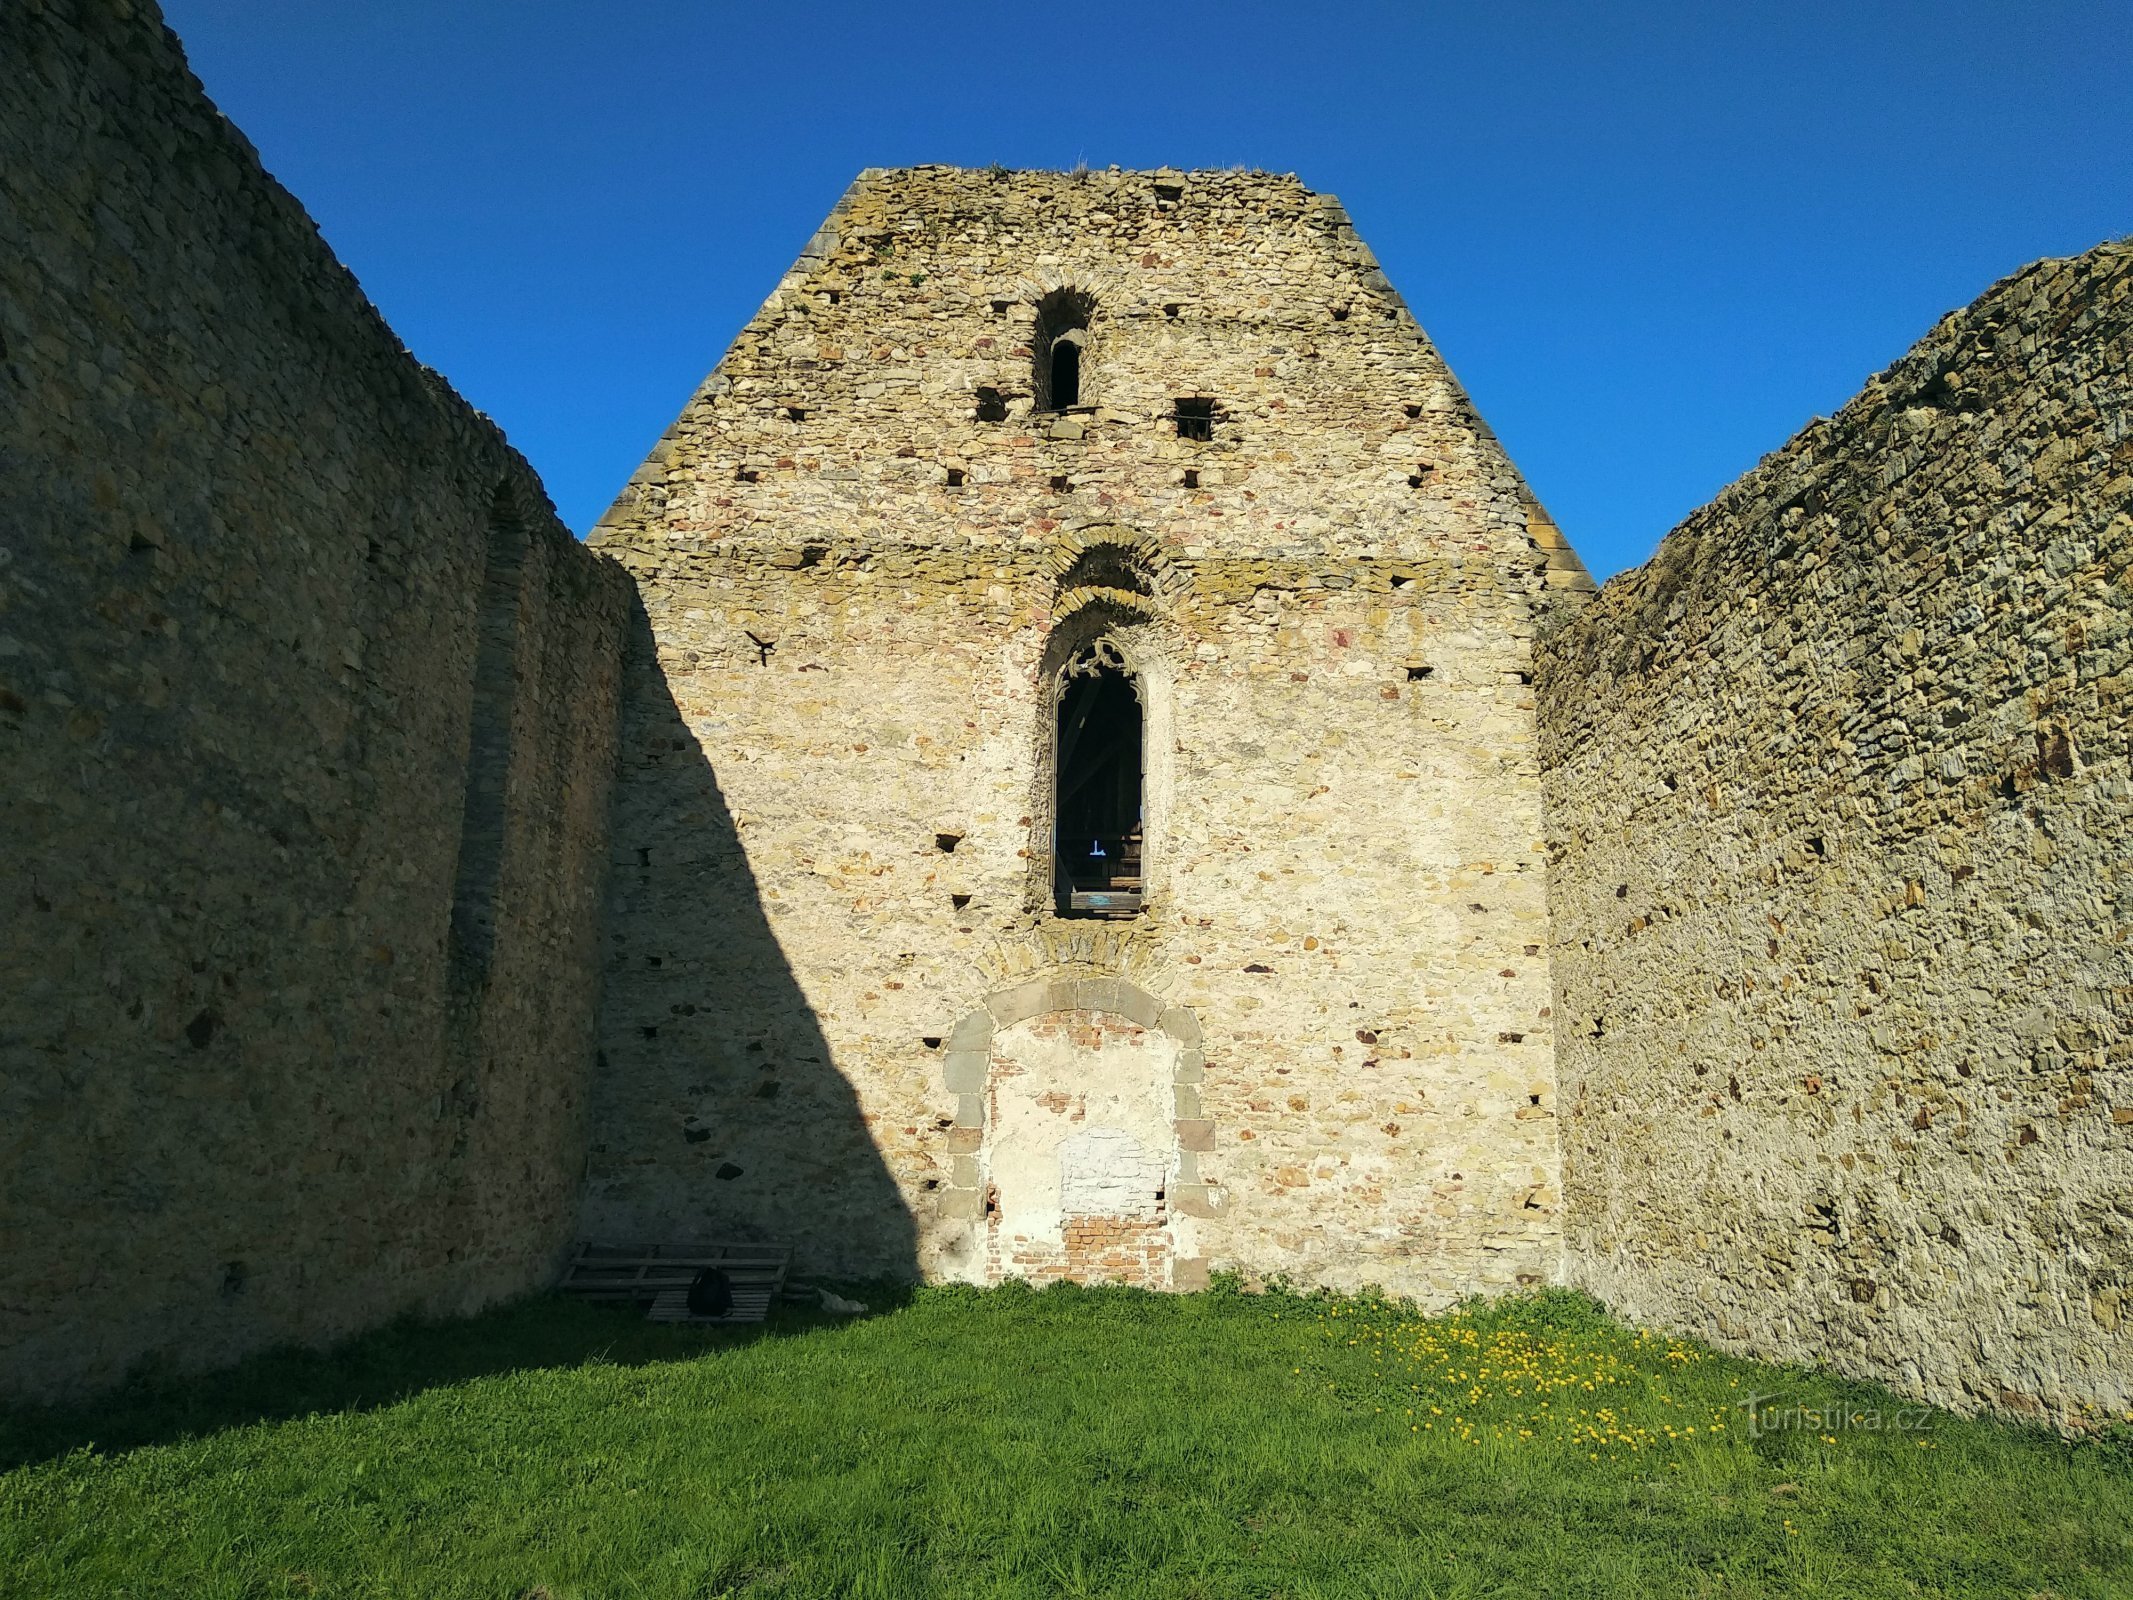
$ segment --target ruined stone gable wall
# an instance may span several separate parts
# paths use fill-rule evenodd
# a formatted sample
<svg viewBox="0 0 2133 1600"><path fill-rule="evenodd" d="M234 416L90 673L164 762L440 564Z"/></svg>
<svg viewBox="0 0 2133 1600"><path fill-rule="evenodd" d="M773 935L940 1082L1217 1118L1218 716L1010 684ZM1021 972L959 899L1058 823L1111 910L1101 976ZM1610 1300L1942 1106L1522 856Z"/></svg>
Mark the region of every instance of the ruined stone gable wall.
<svg viewBox="0 0 2133 1600"><path fill-rule="evenodd" d="M1541 650L1541 708L1551 849L1568 1248L1577 1276L1626 1313L1770 1357L1828 1362L1958 1407L2125 1411L2133 1390L2133 775L2128 769L2133 601L2133 247L2034 265L1947 320L1832 420L1819 421L1668 537L1648 566L1611 583Z"/></svg>
<svg viewBox="0 0 2133 1600"><path fill-rule="evenodd" d="M112 1379L146 1356L194 1367L278 1340L322 1341L409 1310L459 1310L542 1281L567 1234L580 1177L615 691L627 586L558 525L530 472L498 433L404 352L290 198L204 98L152 8L119 0L16 0L0 12L0 430L0 1389L36 1397ZM471 740L478 632L494 633L485 729ZM467 827L470 742L485 784ZM469 913L454 933L455 875Z"/></svg>
<svg viewBox="0 0 2133 1600"><path fill-rule="evenodd" d="M1043 1095L1076 1091L1061 1041L1089 1036L1085 984L1197 1020L1193 1078L1142 1085L1169 1104L1163 1204L1176 1283L1219 1267L1446 1296L1550 1276L1556 1265L1553 1100L1530 642L1536 616L1586 580L1332 200L1263 173L1005 173L933 168L864 174L594 535L637 578L645 610L629 668L588 1231L617 1237L736 1233L795 1243L803 1268L985 1278L1002 1268L988 1076L1012 1058L957 1044L1005 994L1037 988ZM1110 630L1135 661L1148 716L1148 910L1131 924L1063 920L1049 914L1045 667L1062 641ZM1093 299L1079 409L1039 414L1032 386L1041 307L1062 288ZM1144 1259L1147 1198L1116 1218L1076 1224L1085 1259ZM1179 437L1177 398L1216 401L1212 440Z"/></svg>

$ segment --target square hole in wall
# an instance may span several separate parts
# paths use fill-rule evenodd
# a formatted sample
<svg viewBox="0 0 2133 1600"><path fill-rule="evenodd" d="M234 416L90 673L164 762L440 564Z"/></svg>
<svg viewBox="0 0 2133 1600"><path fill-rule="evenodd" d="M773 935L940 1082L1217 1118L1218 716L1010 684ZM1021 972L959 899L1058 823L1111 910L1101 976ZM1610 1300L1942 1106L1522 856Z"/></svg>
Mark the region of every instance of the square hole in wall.
<svg viewBox="0 0 2133 1600"><path fill-rule="evenodd" d="M1050 477L1049 486L1052 491L1061 493L1068 492L1070 488L1070 479L1064 474Z"/></svg>
<svg viewBox="0 0 2133 1600"><path fill-rule="evenodd" d="M795 423L805 422L807 414L806 408L794 405L789 405L782 408L782 414L789 420Z"/></svg>
<svg viewBox="0 0 2133 1600"><path fill-rule="evenodd" d="M959 488L965 485L966 477L964 469L958 468L947 468L945 473L947 486L953 488Z"/></svg>
<svg viewBox="0 0 2133 1600"><path fill-rule="evenodd" d="M1425 681L1434 675L1434 667L1430 665L1409 665L1406 669L1406 677L1409 682Z"/></svg>
<svg viewBox="0 0 2133 1600"><path fill-rule="evenodd" d="M1182 198L1183 185L1159 183L1154 184L1155 199L1161 204L1174 204Z"/></svg>
<svg viewBox="0 0 2133 1600"><path fill-rule="evenodd" d="M1333 320L1337 322L1343 322L1349 319L1350 313L1350 308L1344 305L1333 308L1331 315Z"/></svg>
<svg viewBox="0 0 2133 1600"><path fill-rule="evenodd" d="M740 467L735 470L735 481L743 483L754 483L758 481L758 473L754 468Z"/></svg>
<svg viewBox="0 0 2133 1600"><path fill-rule="evenodd" d="M1174 414L1178 436L1184 439L1200 441L1211 441L1216 409L1215 402L1210 396L1178 397L1174 402Z"/></svg>
<svg viewBox="0 0 2133 1600"><path fill-rule="evenodd" d="M1008 413L1004 394L997 387L981 386L975 392L976 405L975 410L976 420L983 422L1000 422L1006 420Z"/></svg>
<svg viewBox="0 0 2133 1600"><path fill-rule="evenodd" d="M1408 404L1402 407L1405 415L1409 420L1418 419L1422 413L1422 407L1418 404Z"/></svg>
<svg viewBox="0 0 2133 1600"><path fill-rule="evenodd" d="M1189 489L1197 489L1200 485L1200 475L1198 469L1184 469L1181 479L1182 486Z"/></svg>
<svg viewBox="0 0 2133 1600"><path fill-rule="evenodd" d="M1011 308L1012 302L1006 299L995 299L990 302L990 307L995 315L1006 315Z"/></svg>
<svg viewBox="0 0 2133 1600"><path fill-rule="evenodd" d="M1166 303L1163 307L1164 316L1169 319L1177 319L1180 315L1182 308L1181 303Z"/></svg>

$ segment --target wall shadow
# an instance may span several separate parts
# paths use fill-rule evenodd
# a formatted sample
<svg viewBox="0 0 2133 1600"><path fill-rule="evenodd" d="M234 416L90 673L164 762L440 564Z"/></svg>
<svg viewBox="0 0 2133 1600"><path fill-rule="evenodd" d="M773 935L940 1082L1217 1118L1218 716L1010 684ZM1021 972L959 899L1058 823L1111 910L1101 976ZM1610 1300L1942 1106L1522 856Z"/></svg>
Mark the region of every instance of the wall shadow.
<svg viewBox="0 0 2133 1600"><path fill-rule="evenodd" d="M143 1373L116 1390L70 1405L0 1408L0 1473L84 1449L106 1455L200 1437L254 1424L389 1407L429 1389L512 1372L597 1365L640 1366L692 1359L772 1338L831 1331L863 1321L788 1302L773 1308L768 1322L728 1327L653 1323L633 1306L604 1306L541 1294L472 1317L443 1321L403 1320L323 1350L286 1347L254 1355L236 1366L201 1375ZM841 1284L837 1287L879 1314L899 1309L914 1291L907 1284Z"/></svg>
<svg viewBox="0 0 2133 1600"><path fill-rule="evenodd" d="M827 1038L772 930L753 870L714 770L670 683L641 600L634 605L626 648L606 930L605 978L581 1236L607 1241L749 1241L791 1245L795 1272L873 1279L917 1279L916 1227L901 1190L885 1163L853 1086L836 1070Z"/></svg>

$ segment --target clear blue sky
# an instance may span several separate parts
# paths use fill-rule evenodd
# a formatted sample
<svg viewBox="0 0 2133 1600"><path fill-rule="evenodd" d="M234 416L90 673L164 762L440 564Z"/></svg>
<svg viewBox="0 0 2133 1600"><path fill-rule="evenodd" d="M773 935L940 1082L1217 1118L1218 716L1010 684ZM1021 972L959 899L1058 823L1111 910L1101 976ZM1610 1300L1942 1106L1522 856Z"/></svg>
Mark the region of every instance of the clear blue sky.
<svg viewBox="0 0 2133 1600"><path fill-rule="evenodd" d="M2133 232L2133 4L2125 0L1875 0L1629 5L1470 0L1457 4L1089 3L1059 6L570 0L165 0L206 88L248 134L410 346L509 431L579 531L589 527L860 167L916 163L1267 167L1341 196L1391 276L1596 575L1642 562L1667 528L1906 348L1938 318L2024 262Z"/></svg>

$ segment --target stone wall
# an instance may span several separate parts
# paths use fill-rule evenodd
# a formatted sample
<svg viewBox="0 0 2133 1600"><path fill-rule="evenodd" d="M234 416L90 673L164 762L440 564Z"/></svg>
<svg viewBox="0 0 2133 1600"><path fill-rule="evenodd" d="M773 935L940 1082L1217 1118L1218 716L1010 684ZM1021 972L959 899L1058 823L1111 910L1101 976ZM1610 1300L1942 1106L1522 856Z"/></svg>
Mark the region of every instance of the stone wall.
<svg viewBox="0 0 2133 1600"><path fill-rule="evenodd" d="M112 1379L143 1357L191 1367L277 1340L322 1341L408 1310L460 1310L543 1280L568 1233L580 1175L625 583L558 525L531 473L496 431L404 352L302 214L204 98L152 8L125 0L11 0L0 12L0 405L0 1316L0 1390L36 1397Z"/></svg>
<svg viewBox="0 0 2133 1600"><path fill-rule="evenodd" d="M645 606L628 673L588 1231L610 1236L757 1235L796 1244L802 1270L1047 1276L1074 1239L1083 1270L1186 1285L1216 1266L1349 1286L1372 1281L1431 1299L1547 1278L1557 1270L1554 1101L1531 644L1536 618L1588 582L1332 199L1268 174L919 170L864 173L614 507L592 541L631 570ZM1146 720L1146 910L1127 922L1059 918L1050 903L1053 696L1068 653L1106 639L1136 675ZM1121 1083L1085 1154L1103 1171L1161 1174L1105 1216L1072 1214L1080 1167L997 1109L1001 1095L1071 1106L1120 1056L1146 1066L1136 1090L1162 1099L1160 1137ZM1083 314L1079 402L1045 411L1039 367L1063 303ZM1173 1013L1191 1020L1192 1041L1119 1041ZM1211 438L1180 429L1179 399L1213 401Z"/></svg>
<svg viewBox="0 0 2133 1600"><path fill-rule="evenodd" d="M1568 1249L1578 1277L1627 1314L1770 1357L1831 1363L1952 1405L2080 1416L2133 1405L2133 813L2133 630L2133 247L2120 244L2022 271L1943 323L1832 420L1818 421L1668 537L1647 567L1618 579L1543 644L1540 691L1550 837Z"/></svg>

